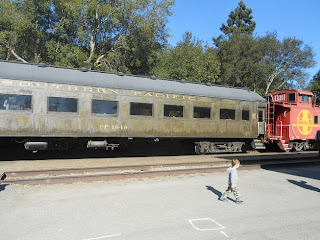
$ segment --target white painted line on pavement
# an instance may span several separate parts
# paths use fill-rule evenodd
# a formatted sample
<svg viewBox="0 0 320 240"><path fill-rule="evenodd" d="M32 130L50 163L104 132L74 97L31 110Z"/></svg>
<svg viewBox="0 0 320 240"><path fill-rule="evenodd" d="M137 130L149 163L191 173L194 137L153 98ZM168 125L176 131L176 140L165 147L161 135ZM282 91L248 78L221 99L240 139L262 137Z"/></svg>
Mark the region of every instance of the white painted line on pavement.
<svg viewBox="0 0 320 240"><path fill-rule="evenodd" d="M221 231L221 232L225 237L229 238L229 237L225 232Z"/></svg>
<svg viewBox="0 0 320 240"><path fill-rule="evenodd" d="M84 240L94 240L108 238L121 236L121 234L115 234L111 235L99 237L86 239L81 239Z"/></svg>
<svg viewBox="0 0 320 240"><path fill-rule="evenodd" d="M193 219L189 220L190 223L196 230L201 231L210 231L223 229L226 228L219 223L211 219L207 218L201 218L199 219ZM216 224L219 227L209 228L205 228L203 229L196 226L193 222L197 222L195 221L210 221Z"/></svg>

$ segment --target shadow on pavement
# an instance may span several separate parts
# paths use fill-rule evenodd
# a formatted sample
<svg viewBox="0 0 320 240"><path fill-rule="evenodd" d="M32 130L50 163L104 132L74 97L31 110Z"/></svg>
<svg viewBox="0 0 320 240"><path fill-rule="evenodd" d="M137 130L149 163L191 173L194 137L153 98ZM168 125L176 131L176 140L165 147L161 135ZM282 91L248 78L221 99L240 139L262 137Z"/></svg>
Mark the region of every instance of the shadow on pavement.
<svg viewBox="0 0 320 240"><path fill-rule="evenodd" d="M0 184L0 192L5 190L5 189L8 184Z"/></svg>
<svg viewBox="0 0 320 240"><path fill-rule="evenodd" d="M289 182L303 188L314 191L319 192L320 192L320 189L316 187L309 185L308 185L306 181L300 181L300 182L293 180L287 179Z"/></svg>
<svg viewBox="0 0 320 240"><path fill-rule="evenodd" d="M302 166L282 167L263 167L263 169L270 171L282 173L292 175L320 180L320 165L318 164L314 164L310 165L310 164L307 166Z"/></svg>
<svg viewBox="0 0 320 240"><path fill-rule="evenodd" d="M206 186L207 190L208 190L215 194L216 196L217 194L218 200L222 195L222 193L218 190L217 190L211 186ZM227 197L227 199L233 202L235 202L237 201L229 197Z"/></svg>
<svg viewBox="0 0 320 240"><path fill-rule="evenodd" d="M222 194L222 193L211 186L206 186L207 190L208 190L215 194L215 196L216 194L219 199L220 197Z"/></svg>

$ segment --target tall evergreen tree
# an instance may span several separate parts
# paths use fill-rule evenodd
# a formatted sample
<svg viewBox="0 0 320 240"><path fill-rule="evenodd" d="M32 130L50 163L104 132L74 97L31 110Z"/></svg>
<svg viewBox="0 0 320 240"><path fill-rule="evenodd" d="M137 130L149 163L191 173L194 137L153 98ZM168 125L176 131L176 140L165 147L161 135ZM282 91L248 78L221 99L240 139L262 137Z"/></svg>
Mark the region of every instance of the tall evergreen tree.
<svg viewBox="0 0 320 240"><path fill-rule="evenodd" d="M255 29L256 25L255 21L253 21L252 10L252 9L246 7L245 3L241 0L238 4L238 7L228 15L227 26L223 23L220 29L224 34L225 35L221 35L218 37L213 39L216 45L218 46L220 42L229 39L227 38L231 36L234 34L241 34L252 35Z"/></svg>
<svg viewBox="0 0 320 240"><path fill-rule="evenodd" d="M253 22L252 10L246 7L245 3L241 0L235 10L230 13L227 21L227 25L223 24L220 30L224 33L216 38L212 38L216 46L217 46L219 59L221 63L221 84L239 87L247 87L253 90L257 90L257 80L261 74L260 57L259 52L255 46L256 42L252 35L256 25L254 21Z"/></svg>
<svg viewBox="0 0 320 240"><path fill-rule="evenodd" d="M235 10L231 12L227 21L227 25L223 24L221 28L220 29L223 33L227 35L236 33L247 34L252 35L255 29L256 23L252 20L253 18L252 13L252 9L246 7L245 3L241 0L238 4L239 5Z"/></svg>

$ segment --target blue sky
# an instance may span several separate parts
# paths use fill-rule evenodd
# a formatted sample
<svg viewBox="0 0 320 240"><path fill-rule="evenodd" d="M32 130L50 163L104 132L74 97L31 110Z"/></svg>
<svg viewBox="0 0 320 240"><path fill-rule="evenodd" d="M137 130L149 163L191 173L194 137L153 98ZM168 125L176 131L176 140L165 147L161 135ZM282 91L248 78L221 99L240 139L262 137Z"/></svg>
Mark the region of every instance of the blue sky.
<svg viewBox="0 0 320 240"><path fill-rule="evenodd" d="M244 0L247 7L252 9L252 13L253 19L256 23L256 28L254 33L258 36L263 36L268 32L277 31L278 39L281 40L286 37L296 37L312 47L315 54L315 59L317 63L315 67L306 71L310 74L309 80L320 70L320 0L315 0ZM240 0L175 0L174 15L169 18L168 26L170 35L169 42L173 47L182 39L182 35L187 31L192 32L194 37L213 45L212 37L217 37L222 33L220 30L221 25L226 22L231 11L237 7Z"/></svg>

